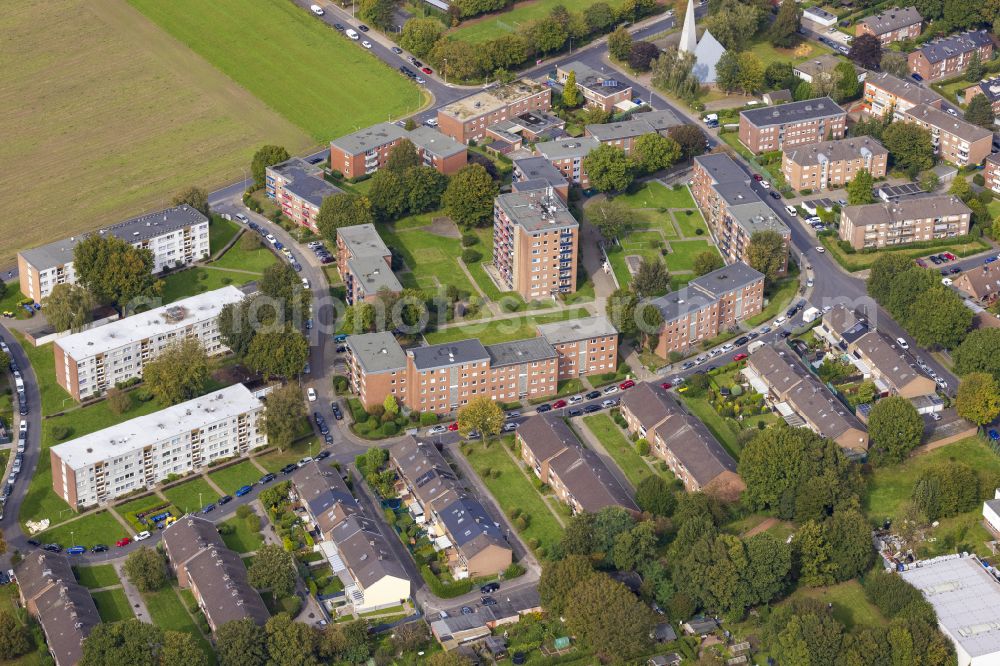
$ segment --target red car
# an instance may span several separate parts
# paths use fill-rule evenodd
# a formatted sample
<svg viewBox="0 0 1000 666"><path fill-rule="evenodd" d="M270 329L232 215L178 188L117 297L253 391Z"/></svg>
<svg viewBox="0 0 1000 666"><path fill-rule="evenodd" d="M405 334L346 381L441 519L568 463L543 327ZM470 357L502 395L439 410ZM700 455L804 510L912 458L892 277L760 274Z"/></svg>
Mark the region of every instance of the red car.
<svg viewBox="0 0 1000 666"><path fill-rule="evenodd" d="M458 431L459 427L457 422L452 422L454 423L450 423L447 427L448 431Z"/></svg>
<svg viewBox="0 0 1000 666"><path fill-rule="evenodd" d="M666 389L670 389L673 385L669 382L664 382L662 383L661 384L661 388Z"/></svg>
<svg viewBox="0 0 1000 666"><path fill-rule="evenodd" d="M552 404L553 409L558 409L566 407L568 403L567 402L566 400L561 399L556 401Z"/></svg>
<svg viewBox="0 0 1000 666"><path fill-rule="evenodd" d="M125 537L120 539L116 542L116 546L119 547L124 547L130 544L131 543L131 539L129 537Z"/></svg>
<svg viewBox="0 0 1000 666"><path fill-rule="evenodd" d="M748 354L744 353L739 353L741 354L737 354L734 358L734 361L740 361L744 360L748 358Z"/></svg>
<svg viewBox="0 0 1000 666"><path fill-rule="evenodd" d="M949 252L946 252L942 254L945 257L950 261L953 261L957 259L956 255L953 254Z"/></svg>
<svg viewBox="0 0 1000 666"><path fill-rule="evenodd" d="M433 74L433 70L429 67L422 67L421 70L424 73L429 75Z"/></svg>
<svg viewBox="0 0 1000 666"><path fill-rule="evenodd" d="M626 390L627 389L635 386L635 381L631 380L625 380L627 381L621 383L618 387L622 390Z"/></svg>
<svg viewBox="0 0 1000 666"><path fill-rule="evenodd" d="M760 182L763 180L762 176L759 174L754 174L753 177L755 181Z"/></svg>

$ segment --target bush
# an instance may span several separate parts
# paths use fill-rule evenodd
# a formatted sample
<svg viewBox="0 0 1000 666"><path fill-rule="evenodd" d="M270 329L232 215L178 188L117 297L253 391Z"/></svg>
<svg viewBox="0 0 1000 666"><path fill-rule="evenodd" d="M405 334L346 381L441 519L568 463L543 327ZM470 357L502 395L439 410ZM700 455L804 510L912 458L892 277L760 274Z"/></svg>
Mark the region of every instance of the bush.
<svg viewBox="0 0 1000 666"><path fill-rule="evenodd" d="M419 421L421 426L431 426L437 424L438 420L438 416L432 412L424 412L420 414Z"/></svg>
<svg viewBox="0 0 1000 666"><path fill-rule="evenodd" d="M54 425L56 426L52 426L51 431L52 436L58 441L62 441L68 438L72 432L69 427L58 425Z"/></svg>
<svg viewBox="0 0 1000 666"><path fill-rule="evenodd" d="M463 250L461 257L463 262L467 264L473 264L479 262L482 258L482 253L477 250L470 248L466 248L468 249Z"/></svg>
<svg viewBox="0 0 1000 666"><path fill-rule="evenodd" d="M704 229L699 227L700 228L696 228L695 233L695 234L699 236L704 234L705 233Z"/></svg>
<svg viewBox="0 0 1000 666"><path fill-rule="evenodd" d="M980 173L976 173L973 177L973 183L979 186L985 186L985 181L984 176Z"/></svg>
<svg viewBox="0 0 1000 666"><path fill-rule="evenodd" d="M479 243L479 237L474 233L470 232L466 232L462 234L461 241L463 248L471 247Z"/></svg>
<svg viewBox="0 0 1000 666"><path fill-rule="evenodd" d="M348 379L344 376L340 375L335 375L332 380L333 386L335 390L338 394L346 393L349 389L349 383Z"/></svg>
<svg viewBox="0 0 1000 666"><path fill-rule="evenodd" d="M514 579L526 573L526 569L521 565L519 563L513 562L503 571L503 578L506 580Z"/></svg>
<svg viewBox="0 0 1000 666"><path fill-rule="evenodd" d="M398 431L398 427L394 421L389 421L381 425L382 436L389 437L396 435Z"/></svg>
<svg viewBox="0 0 1000 666"><path fill-rule="evenodd" d="M641 456L648 456L650 452L650 446L649 442L644 438L640 438L636 443L636 452Z"/></svg>

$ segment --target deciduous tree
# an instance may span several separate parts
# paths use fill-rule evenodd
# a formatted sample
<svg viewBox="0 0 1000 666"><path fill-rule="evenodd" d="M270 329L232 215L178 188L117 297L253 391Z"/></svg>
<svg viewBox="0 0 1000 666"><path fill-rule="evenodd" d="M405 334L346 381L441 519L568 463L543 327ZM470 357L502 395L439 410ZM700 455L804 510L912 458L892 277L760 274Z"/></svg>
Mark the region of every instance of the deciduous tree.
<svg viewBox="0 0 1000 666"><path fill-rule="evenodd" d="M892 157L896 166L915 175L924 169L928 169L933 166L933 149L930 133L925 129L913 123L890 123L882 133L882 141Z"/></svg>
<svg viewBox="0 0 1000 666"><path fill-rule="evenodd" d="M632 162L621 148L608 144L602 144L584 157L582 165L588 175L591 186L602 192L608 192L625 190L631 183L634 177Z"/></svg>
<svg viewBox="0 0 1000 666"><path fill-rule="evenodd" d="M580 554L571 554L559 560L554 560L548 563L543 567L539 585L539 591L541 603L544 609L555 616L561 616L566 608L567 599L570 593L580 582L596 574L588 557Z"/></svg>
<svg viewBox="0 0 1000 666"><path fill-rule="evenodd" d="M632 279L632 290L641 298L654 298L668 292L670 288L670 276L665 264L661 259L648 260L644 257Z"/></svg>
<svg viewBox="0 0 1000 666"><path fill-rule="evenodd" d="M360 16L377 27L384 30L392 25L392 18L396 5L395 0L359 0L357 11Z"/></svg>
<svg viewBox="0 0 1000 666"><path fill-rule="evenodd" d="M961 379L958 389L956 404L956 408L959 415L977 425L982 426L992 422L1000 415L1000 386L993 375L982 372L974 372L966 375Z"/></svg>
<svg viewBox="0 0 1000 666"><path fill-rule="evenodd" d="M615 18L613 10L607 2L597 2L584 9L583 13L584 19L591 33L598 33L605 32L610 26L614 24Z"/></svg>
<svg viewBox="0 0 1000 666"><path fill-rule="evenodd" d="M738 52L744 51L750 40L757 31L761 14L759 9L752 4L739 2L735 0L722 0L718 6L718 10L705 19L704 23L706 27L727 50Z"/></svg>
<svg viewBox="0 0 1000 666"><path fill-rule="evenodd" d="M249 367L269 378L277 377L292 378L301 373L308 361L309 345L305 337L290 325L286 325L283 329L259 332L250 344L245 360Z"/></svg>
<svg viewBox="0 0 1000 666"><path fill-rule="evenodd" d="M852 43L847 57L866 69L873 70L877 69L881 61L882 55L882 51L881 42L879 38L867 33L857 36Z"/></svg>
<svg viewBox="0 0 1000 666"><path fill-rule="evenodd" d="M706 151L706 141L705 136L701 129L697 126L692 124L686 124L669 128L668 135L680 146L683 159L689 159L702 154Z"/></svg>
<svg viewBox="0 0 1000 666"><path fill-rule="evenodd" d="M872 443L869 452L871 459L880 464L889 464L902 461L914 447L919 445L924 429L923 420L910 401L900 396L891 396L879 400L871 410L868 421L868 428Z"/></svg>
<svg viewBox="0 0 1000 666"><path fill-rule="evenodd" d="M995 115L991 104L984 94L980 94L972 97L965 111L965 120L979 126L988 129L994 128Z"/></svg>
<svg viewBox="0 0 1000 666"><path fill-rule="evenodd" d="M567 627L582 644L595 651L603 660L628 660L645 653L649 644L649 631L653 623L652 611L640 601L623 585L602 574L586 578L573 588L568 595L564 615ZM614 618L614 622L608 622L608 618Z"/></svg>
<svg viewBox="0 0 1000 666"><path fill-rule="evenodd" d="M782 48L791 48L799 41L798 31L801 26L801 20L802 14L797 4L790 2L781 4L777 15L768 33L768 37L773 45Z"/></svg>
<svg viewBox="0 0 1000 666"><path fill-rule="evenodd" d="M407 193L407 209L412 214L421 213L438 208L443 194L448 184L448 178L431 166L418 166L405 170L404 175L404 187Z"/></svg>
<svg viewBox="0 0 1000 666"><path fill-rule="evenodd" d="M185 204L197 210L206 216L210 216L210 210L207 191L202 188L195 186L191 186L177 193L173 199L173 204L177 206Z"/></svg>
<svg viewBox="0 0 1000 666"><path fill-rule="evenodd" d="M867 169L861 169L847 185L848 205L860 205L869 204L874 202L873 186L874 186L874 179L871 174Z"/></svg>
<svg viewBox="0 0 1000 666"><path fill-rule="evenodd" d="M976 372L982 372L989 373L1000 382L1000 329L994 328L983 328L972 331L952 353L956 375L962 376Z"/></svg>
<svg viewBox="0 0 1000 666"><path fill-rule="evenodd" d="M370 202L366 197L352 193L341 193L326 197L322 202L316 218L317 227L325 239L332 243L336 242L338 228L374 223L374 219Z"/></svg>
<svg viewBox="0 0 1000 666"><path fill-rule="evenodd" d="M739 89L740 81L740 70L739 53L734 50L728 50L722 54L715 67L716 73L716 85L723 90L727 92L735 91Z"/></svg>
<svg viewBox="0 0 1000 666"><path fill-rule="evenodd" d="M207 666L209 662L206 653L199 645L191 633L178 631L165 631L164 640L159 655L159 666Z"/></svg>
<svg viewBox="0 0 1000 666"><path fill-rule="evenodd" d="M641 480L636 488L635 500L641 510L659 516L669 516L673 514L677 504L677 499L673 490L667 482L660 475L649 475Z"/></svg>
<svg viewBox="0 0 1000 666"><path fill-rule="evenodd" d="M284 550L280 545L272 544L266 544L259 547L248 570L248 580L255 588L271 590L276 598L281 598L289 595L294 591L297 577L294 559L291 553Z"/></svg>
<svg viewBox="0 0 1000 666"><path fill-rule="evenodd" d="M161 555L154 550L147 547L143 547L129 554L123 565L123 569L132 584L142 592L151 592L162 588L166 584L167 579L164 561Z"/></svg>
<svg viewBox="0 0 1000 666"><path fill-rule="evenodd" d="M112 387L108 389L106 397L109 408L113 413L118 415L122 414L131 407L131 397L124 391L117 387Z"/></svg>
<svg viewBox="0 0 1000 666"><path fill-rule="evenodd" d="M908 61L905 54L893 51L885 51L882 56L880 63L881 71L891 74L900 78L905 78L909 75Z"/></svg>
<svg viewBox="0 0 1000 666"><path fill-rule="evenodd" d="M695 275L701 276L723 267L724 263L719 254L714 251L706 251L696 255L693 266Z"/></svg>
<svg viewBox="0 0 1000 666"><path fill-rule="evenodd" d="M576 80L576 72L571 70L565 82L563 88L562 100L564 105L569 108L574 108L580 105L581 101L581 95Z"/></svg>
<svg viewBox="0 0 1000 666"><path fill-rule="evenodd" d="M121 621L97 624L83 642L83 654L79 666L106 666L110 664L117 664L135 666L157 666L157 656L164 639L163 631L159 627L133 619Z"/></svg>
<svg viewBox="0 0 1000 666"><path fill-rule="evenodd" d="M368 197L374 217L381 222L388 222L393 221L403 215L407 211L408 198L403 179L398 172L380 168L371 179L371 186L368 193Z"/></svg>
<svg viewBox="0 0 1000 666"><path fill-rule="evenodd" d="M845 581L863 574L871 568L874 555L870 524L857 508L836 510L833 515L824 525L825 534L832 548L831 559L836 568L835 575L838 581Z"/></svg>
<svg viewBox="0 0 1000 666"><path fill-rule="evenodd" d="M87 289L76 284L68 283L62 283L54 286L49 295L43 299L47 321L59 332L70 330L77 332L81 330L92 321L92 313L96 305L96 301Z"/></svg>
<svg viewBox="0 0 1000 666"><path fill-rule="evenodd" d="M303 422L307 415L305 403L300 388L294 384L288 384L275 389L268 395L263 416L263 427L268 439L268 443L275 446L280 450L285 450L295 439L301 430Z"/></svg>
<svg viewBox="0 0 1000 666"><path fill-rule="evenodd" d="M150 249L133 247L130 243L110 235L93 234L80 242L74 248L73 255L77 284L89 291L99 302L113 306L121 312L134 301L151 297L159 293L160 285L151 274L155 263Z"/></svg>
<svg viewBox="0 0 1000 666"><path fill-rule="evenodd" d="M268 659L265 635L250 617L224 623L217 631L215 637L215 649L221 666L265 666Z"/></svg>
<svg viewBox="0 0 1000 666"><path fill-rule="evenodd" d="M836 579L835 575L837 570L836 564L832 560L833 555L831 545L827 539L822 526L815 521L811 520L800 527L793 538L793 546L799 562L799 575L801 583L808 587L817 587L833 584Z"/></svg>
<svg viewBox="0 0 1000 666"><path fill-rule="evenodd" d="M484 167L478 164L471 164L464 167L451 178L442 198L442 202L453 221L461 227L466 228L482 226L492 220L494 201L497 191L497 186Z"/></svg>
<svg viewBox="0 0 1000 666"><path fill-rule="evenodd" d="M633 41L631 35L624 26L621 26L610 34L607 41L609 53L613 59L620 61L626 61L630 53Z"/></svg>
<svg viewBox="0 0 1000 666"><path fill-rule="evenodd" d="M921 292L914 301L905 325L918 344L923 347L953 349L963 340L972 326L974 313L966 307L962 300L955 292L940 284L935 285Z"/></svg>
<svg viewBox="0 0 1000 666"><path fill-rule="evenodd" d="M607 301L606 306L606 313L609 319L618 331L625 336L634 335L638 329L635 317L635 310L638 304L638 297L630 288L624 287L615 291Z"/></svg>
<svg viewBox="0 0 1000 666"><path fill-rule="evenodd" d="M370 657L371 649L369 645L369 630L368 621L362 620L346 623L333 623L327 626L320 640L320 652L326 659L355 664L366 663ZM397 627L395 631L397 632L402 627Z"/></svg>
<svg viewBox="0 0 1000 666"><path fill-rule="evenodd" d="M290 159L290 155L284 147L273 145L265 145L258 149L253 156L251 166L251 173L254 189L259 189L264 187L267 167L275 165Z"/></svg>
<svg viewBox="0 0 1000 666"><path fill-rule="evenodd" d="M748 50L739 54L739 88L749 95L754 94L763 89L764 85L764 65L756 55Z"/></svg>
<svg viewBox="0 0 1000 666"><path fill-rule="evenodd" d="M386 170L394 172L401 175L407 170L411 168L421 166L423 162L418 152L416 147L411 140L403 138L391 149L387 158L385 166L380 171Z"/></svg>
<svg viewBox="0 0 1000 666"><path fill-rule="evenodd" d="M400 34L399 43L401 47L421 58L426 57L431 51L437 41L442 37L444 30L440 21L433 17L415 17L406 21Z"/></svg>
<svg viewBox="0 0 1000 666"><path fill-rule="evenodd" d="M639 136L634 142L631 156L639 170L645 173L652 173L666 168L677 162L681 156L681 148L678 143L669 137L665 137L656 133L650 133Z"/></svg>
<svg viewBox="0 0 1000 666"><path fill-rule="evenodd" d="M634 41L631 46L628 58L629 66L633 69L640 72L645 72L650 70L652 62L660 55L660 48L648 41Z"/></svg>
<svg viewBox="0 0 1000 666"><path fill-rule="evenodd" d="M482 436L484 441L499 434L504 420L503 411L498 404L486 396L470 400L466 405L459 410L457 419L460 433L466 437L473 431L478 431Z"/></svg>
<svg viewBox="0 0 1000 666"><path fill-rule="evenodd" d="M317 666L321 663L317 657L319 643L319 634L314 628L307 624L296 622L286 613L279 613L268 620L264 627L270 664L278 666ZM253 569L259 556L259 552L250 568ZM262 548L279 548L281 547L267 545Z"/></svg>
<svg viewBox="0 0 1000 666"><path fill-rule="evenodd" d="M189 337L176 341L161 351L159 355L144 363L142 378L148 388L163 406L173 405L196 397L202 394L209 375L209 365L207 353L198 338Z"/></svg>
<svg viewBox="0 0 1000 666"><path fill-rule="evenodd" d="M21 625L9 611L0 611L0 659L11 660L28 652L32 646L28 633L25 627Z"/></svg>
<svg viewBox="0 0 1000 666"><path fill-rule="evenodd" d="M776 231L765 230L753 233L747 247L747 259L750 266L763 274L768 283L772 282L779 276L787 261L787 250L783 237Z"/></svg>
<svg viewBox="0 0 1000 666"><path fill-rule="evenodd" d="M632 209L619 200L606 198L587 208L586 214L588 221L596 226L605 240L611 241L623 232L632 218Z"/></svg>
<svg viewBox="0 0 1000 666"><path fill-rule="evenodd" d="M658 540L652 522L647 520L639 523L627 531L620 534L616 537L611 553L611 559L616 569L623 571L630 571L635 570L648 561L655 559Z"/></svg>
<svg viewBox="0 0 1000 666"><path fill-rule="evenodd" d="M858 79L858 75L853 64L848 62L840 62L835 69L835 93L836 101L841 102L853 100L860 94L861 89L861 85Z"/></svg>

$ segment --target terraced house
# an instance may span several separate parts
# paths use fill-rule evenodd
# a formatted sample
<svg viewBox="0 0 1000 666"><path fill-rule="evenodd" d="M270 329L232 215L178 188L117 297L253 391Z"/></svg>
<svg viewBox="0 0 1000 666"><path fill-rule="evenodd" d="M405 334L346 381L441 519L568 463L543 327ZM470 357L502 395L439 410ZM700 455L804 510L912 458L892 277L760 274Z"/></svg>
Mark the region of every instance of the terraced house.
<svg viewBox="0 0 1000 666"><path fill-rule="evenodd" d="M949 195L904 198L891 202L845 207L842 211L839 233L841 239L850 243L855 249L874 248L966 235L969 230L971 211L961 200Z"/></svg>
<svg viewBox="0 0 1000 666"><path fill-rule="evenodd" d="M882 117L889 113L893 114L893 120L903 120L905 112L916 106L925 105L937 108L942 108L943 98L937 93L912 81L901 79L885 72L876 74L869 72L865 79L863 99L865 103L864 112L870 116Z"/></svg>
<svg viewBox="0 0 1000 666"><path fill-rule="evenodd" d="M373 173L384 166L395 146L405 139L411 140L426 166L432 166L442 174L452 174L467 164L467 151L464 144L456 141L432 128L422 127L409 131L394 123L383 122L333 140L330 144L330 168L339 171L347 178L355 178Z"/></svg>
<svg viewBox="0 0 1000 666"><path fill-rule="evenodd" d="M978 165L991 153L993 137L992 132L973 124L932 106L919 105L904 112L904 121L919 125L930 133L935 155L959 167Z"/></svg>
<svg viewBox="0 0 1000 666"><path fill-rule="evenodd" d="M485 136L487 128L502 121L515 118L525 113L538 111L545 112L551 110L551 88L524 78L508 84L500 84L470 96L438 108L437 119L440 131L463 144L467 144L471 140L480 140Z"/></svg>
<svg viewBox="0 0 1000 666"><path fill-rule="evenodd" d="M267 167L265 173L265 194L275 201L285 216L299 226L303 226L314 232L319 233L316 221L322 201L327 197L342 191L322 178L322 170L311 165L303 159L296 157L282 163Z"/></svg>
<svg viewBox="0 0 1000 666"><path fill-rule="evenodd" d="M149 249L153 257L153 273L206 259L210 255L209 238L209 221L203 214L186 204L139 216L100 230L94 233L116 237L138 248ZM57 284L76 283L73 256L76 245L89 235L85 234L57 241L18 253L18 268L21 293L37 302L48 296Z"/></svg>
<svg viewBox="0 0 1000 666"><path fill-rule="evenodd" d="M920 35L922 30L922 17L915 7L893 7L877 14L860 19L856 26L856 36L868 34L878 38L883 47L895 42L910 39L914 39Z"/></svg>
<svg viewBox="0 0 1000 666"><path fill-rule="evenodd" d="M978 53L982 63L992 59L994 44L987 29L967 31L932 40L908 55L908 63L909 71L929 81L955 76L964 72L972 58L973 53Z"/></svg>
<svg viewBox="0 0 1000 666"><path fill-rule="evenodd" d="M873 137L862 136L818 143L786 150L782 157L782 172L789 186L796 190L812 190L816 192L844 186L856 177L861 170L867 170L875 179L886 176L888 151Z"/></svg>
<svg viewBox="0 0 1000 666"><path fill-rule="evenodd" d="M337 229L337 266L345 287L345 297L348 305L374 301L382 290L394 294L401 293L403 287L391 269L392 257L391 251L384 243L373 224L363 224Z"/></svg>
<svg viewBox="0 0 1000 666"><path fill-rule="evenodd" d="M844 136L846 125L846 112L829 97L825 97L771 107L762 107L740 112L739 133L740 142L755 154L779 150L830 139L838 139Z"/></svg>
<svg viewBox="0 0 1000 666"><path fill-rule="evenodd" d="M667 110L653 111L634 114L630 119L622 121L603 124L588 124L585 129L585 136L595 138L602 144L611 145L622 149L627 155L631 154L632 149L636 140L643 135L655 133L666 136L670 128L680 125L684 122L672 112Z"/></svg>

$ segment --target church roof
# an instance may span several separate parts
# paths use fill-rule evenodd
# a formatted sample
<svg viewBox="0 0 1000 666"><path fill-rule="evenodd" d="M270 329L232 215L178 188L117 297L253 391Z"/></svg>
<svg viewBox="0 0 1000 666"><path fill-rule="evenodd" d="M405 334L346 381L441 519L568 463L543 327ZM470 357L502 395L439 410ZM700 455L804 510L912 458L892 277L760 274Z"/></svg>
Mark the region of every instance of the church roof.
<svg viewBox="0 0 1000 666"><path fill-rule="evenodd" d="M696 59L692 71L701 83L714 83L716 79L716 66L726 50L710 32L706 29L694 52Z"/></svg>

